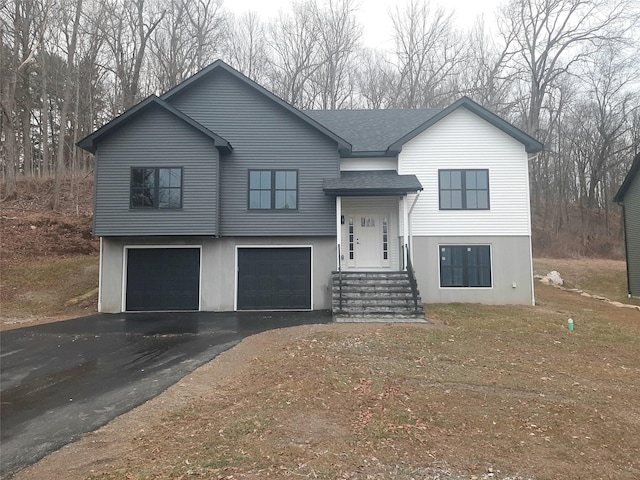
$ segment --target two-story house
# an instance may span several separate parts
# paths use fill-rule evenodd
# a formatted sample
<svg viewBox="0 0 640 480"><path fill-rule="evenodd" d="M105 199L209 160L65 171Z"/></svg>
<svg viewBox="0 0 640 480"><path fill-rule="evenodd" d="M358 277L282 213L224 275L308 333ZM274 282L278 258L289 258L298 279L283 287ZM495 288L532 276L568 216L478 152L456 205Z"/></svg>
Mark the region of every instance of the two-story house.
<svg viewBox="0 0 640 480"><path fill-rule="evenodd" d="M442 110L378 110L300 111L219 60L161 96L151 96L80 141L78 145L96 155L94 233L101 240L99 312L166 310L231 311L235 310L328 309L336 305L332 272L414 272L424 302L476 302L500 304L534 303L528 177L528 161L543 145L466 97Z"/></svg>

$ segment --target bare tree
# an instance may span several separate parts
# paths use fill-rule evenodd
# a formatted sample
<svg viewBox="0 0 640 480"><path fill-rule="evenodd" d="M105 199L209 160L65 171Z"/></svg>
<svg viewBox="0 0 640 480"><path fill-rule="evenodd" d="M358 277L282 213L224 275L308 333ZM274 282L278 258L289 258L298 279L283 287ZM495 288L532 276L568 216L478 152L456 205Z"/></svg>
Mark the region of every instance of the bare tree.
<svg viewBox="0 0 640 480"><path fill-rule="evenodd" d="M141 79L146 52L150 37L156 29L166 14L165 10L150 12L145 6L145 0L107 0L106 5L108 12L108 19L103 26L103 33L110 50L112 63L107 64L114 74L120 98L116 106L118 110L127 109L141 99Z"/></svg>
<svg viewBox="0 0 640 480"><path fill-rule="evenodd" d="M49 2L39 2L35 0L15 0L14 2L3 4L0 15L0 135L4 140L0 148L0 158L5 185L5 192L8 197L14 195L17 170L21 168L21 155L28 172L32 170L31 125L31 110L33 103L30 86L30 74L48 22ZM18 107L18 97L21 97L21 105ZM18 143L21 137L22 144Z"/></svg>
<svg viewBox="0 0 640 480"><path fill-rule="evenodd" d="M356 9L353 0L327 0L323 5L316 2L310 3L318 37L318 45L321 64L312 77L316 88L315 107L325 109L338 109L352 104L353 94L355 83L355 66L356 56L360 48L360 40L362 33L362 29L355 19Z"/></svg>
<svg viewBox="0 0 640 480"><path fill-rule="evenodd" d="M542 137L540 130L540 116L547 95L561 76L571 72L573 67L591 56L607 44L622 40L628 28L629 12L633 11L632 3L628 0L511 0L503 11L502 34L508 37L514 36L519 63L528 80L529 94L526 122L527 132L535 136Z"/></svg>
<svg viewBox="0 0 640 480"><path fill-rule="evenodd" d="M579 120L576 124L581 131L580 137L588 149L585 153L582 168L578 172L582 188L581 203L583 210L583 244L587 243L587 237L590 231L590 212L597 207L604 207L607 221L613 192L609 191L608 173L625 161L632 154L632 143L628 140L633 125L629 122L634 111L640 110L640 98L634 84L640 76L640 70L637 65L638 57L621 57L620 50L611 46L601 51L588 62L581 77L586 83L586 90L581 104L586 117Z"/></svg>
<svg viewBox="0 0 640 480"><path fill-rule="evenodd" d="M633 0L512 0L502 9L500 26L503 36L514 36L514 58L522 75L524 97L526 101L523 126L527 132L544 142L549 143L549 125L543 128L542 121L544 107L553 110L553 106L549 103L552 90L558 86L564 76L574 73L582 63L607 45L622 42L632 25L629 21L633 13ZM542 172L548 168L549 157L544 153L530 165L533 205L535 211L539 209L542 198L548 196L547 188L549 184L542 177Z"/></svg>
<svg viewBox="0 0 640 480"><path fill-rule="evenodd" d="M391 14L396 50L397 66L399 77L396 106L402 108L434 107L447 105L458 92L451 91L449 82L463 58L462 54L464 49L463 40L456 35L453 28L453 13L441 7L433 10L427 0L411 0L403 11L398 7Z"/></svg>
<svg viewBox="0 0 640 480"><path fill-rule="evenodd" d="M54 210L58 210L60 203L60 190L63 176L65 172L65 159L64 154L65 150L69 107L71 99L71 92L75 58L80 21L82 10L83 0L75 0L75 3L68 3L63 10L63 20L71 21L71 33L65 28L64 33L66 38L67 48L66 79L62 101L62 106L60 114L60 118L59 135L57 148L54 190L52 206ZM64 25L69 25L66 21Z"/></svg>
<svg viewBox="0 0 640 480"><path fill-rule="evenodd" d="M394 96L397 89L397 72L389 61L381 52L374 50L366 50L361 53L359 61L359 68L357 74L357 82L360 99L359 100L366 108L375 109L390 108L394 101Z"/></svg>
<svg viewBox="0 0 640 480"><path fill-rule="evenodd" d="M165 91L182 81L213 60L216 52L220 49L225 33L225 18L222 13L220 0L172 0L165 5L165 13L157 27L150 38L150 52L153 58L152 76L156 79L158 90Z"/></svg>
<svg viewBox="0 0 640 480"><path fill-rule="evenodd" d="M270 75L269 82L273 91L290 103L300 108L312 108L313 102L306 93L305 88L313 75L321 67L321 58L317 43L319 33L313 17L313 0L308 0L304 3L294 4L291 14L280 13L277 19L269 25L267 32L267 41L272 53L270 57Z"/></svg>
<svg viewBox="0 0 640 480"><path fill-rule="evenodd" d="M511 52L513 37L513 33L498 39L487 31L486 23L482 17L474 24L469 33L469 38L466 44L465 67L460 69L459 76L461 80L461 90L482 105L505 117L510 117L513 107L513 98L515 77L514 69L510 66L513 54Z"/></svg>
<svg viewBox="0 0 640 480"><path fill-rule="evenodd" d="M265 37L265 29L256 12L248 12L238 17L231 18L228 37L225 50L229 63L248 77L260 83L266 79L266 75L269 62Z"/></svg>

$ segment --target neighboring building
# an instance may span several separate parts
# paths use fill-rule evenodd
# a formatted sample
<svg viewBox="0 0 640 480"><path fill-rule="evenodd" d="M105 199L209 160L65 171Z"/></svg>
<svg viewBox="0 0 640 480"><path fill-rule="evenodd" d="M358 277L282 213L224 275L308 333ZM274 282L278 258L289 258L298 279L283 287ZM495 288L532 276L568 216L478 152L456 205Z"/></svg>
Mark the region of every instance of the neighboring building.
<svg viewBox="0 0 640 480"><path fill-rule="evenodd" d="M337 306L331 272L405 272L411 259L424 302L475 302L499 304L533 304L533 291L528 172L528 159L540 151L543 145L466 97L442 110L380 110L300 111L219 60L158 98L152 95L77 144L96 155L96 177L94 233L101 241L99 311L182 310L225 311L241 310L326 309Z"/></svg>
<svg viewBox="0 0 640 480"><path fill-rule="evenodd" d="M635 157L631 168L619 190L613 200L621 205L625 232L625 241L627 268L627 276L628 292L629 296L640 298L640 153Z"/></svg>

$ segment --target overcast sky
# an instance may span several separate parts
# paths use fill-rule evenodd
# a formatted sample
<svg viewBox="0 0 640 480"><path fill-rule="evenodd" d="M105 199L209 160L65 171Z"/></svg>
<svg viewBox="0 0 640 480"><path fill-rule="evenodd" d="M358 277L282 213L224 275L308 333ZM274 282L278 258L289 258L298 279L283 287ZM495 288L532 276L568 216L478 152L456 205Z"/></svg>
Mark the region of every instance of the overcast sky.
<svg viewBox="0 0 640 480"><path fill-rule="evenodd" d="M359 0L358 19L363 28L363 41L366 46L381 48L386 44L391 45L391 27L388 12L398 6L402 7L409 0ZM472 25L478 15L484 14L488 25L493 24L494 11L502 0L432 0L431 4L435 6L442 4L445 8L454 10L454 18L459 26L466 28ZM256 11L263 20L267 20L277 15L280 10L289 11L293 0L224 0L224 6L235 13L241 13L250 10Z"/></svg>

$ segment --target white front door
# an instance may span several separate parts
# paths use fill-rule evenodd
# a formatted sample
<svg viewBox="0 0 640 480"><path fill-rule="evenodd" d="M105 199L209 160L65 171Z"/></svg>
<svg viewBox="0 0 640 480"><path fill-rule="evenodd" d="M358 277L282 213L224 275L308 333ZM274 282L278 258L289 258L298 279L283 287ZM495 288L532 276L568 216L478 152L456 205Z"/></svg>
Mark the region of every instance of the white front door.
<svg viewBox="0 0 640 480"><path fill-rule="evenodd" d="M379 268L383 266L383 231L382 218L378 215L364 214L362 215L356 215L354 219L355 249L355 265L359 268Z"/></svg>

